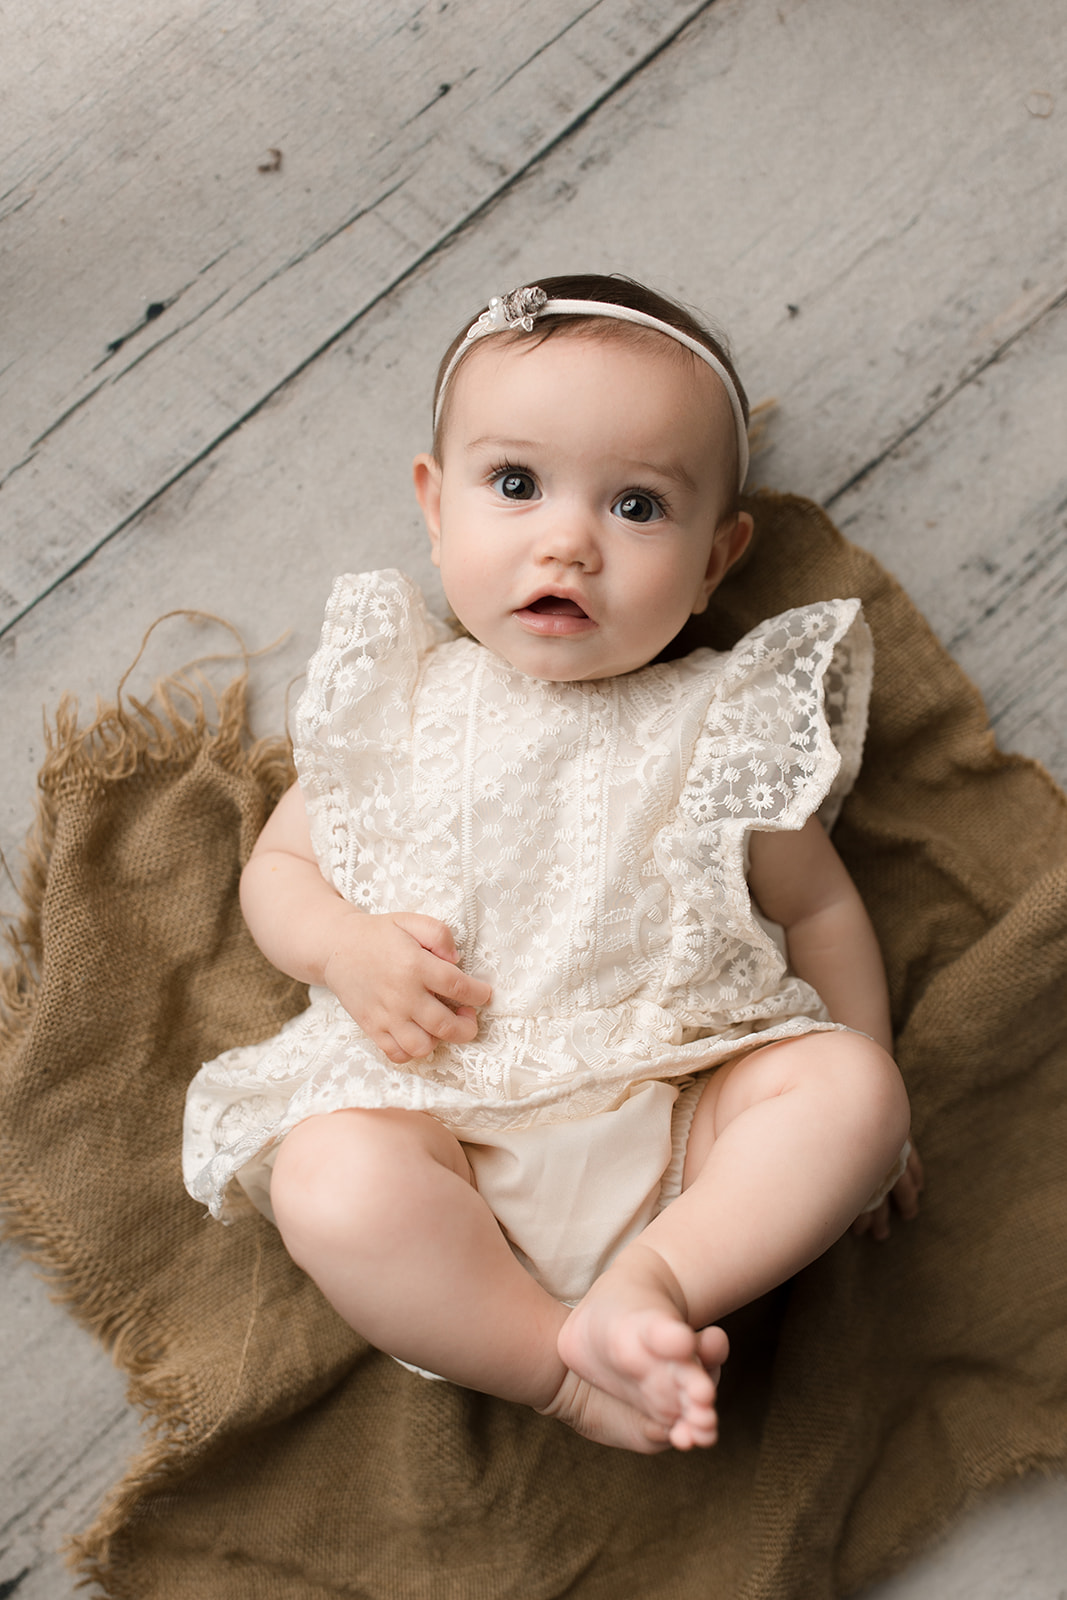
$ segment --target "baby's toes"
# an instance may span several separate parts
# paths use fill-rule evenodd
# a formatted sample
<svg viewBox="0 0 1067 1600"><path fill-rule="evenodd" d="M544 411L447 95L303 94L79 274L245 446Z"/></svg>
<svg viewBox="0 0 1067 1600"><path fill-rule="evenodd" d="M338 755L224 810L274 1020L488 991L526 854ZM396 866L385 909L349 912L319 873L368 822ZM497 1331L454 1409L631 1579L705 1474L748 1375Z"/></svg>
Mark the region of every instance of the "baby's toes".
<svg viewBox="0 0 1067 1600"><path fill-rule="evenodd" d="M679 1393L679 1405L682 1415L691 1418L713 1417L716 1388L713 1378L695 1358L690 1362L679 1365L676 1370Z"/></svg>
<svg viewBox="0 0 1067 1600"><path fill-rule="evenodd" d="M656 1315L649 1318L636 1319L629 1329L619 1331L619 1364L640 1391L645 1407L664 1422L673 1422L679 1415L682 1397L689 1387L690 1368L706 1380L707 1376L694 1359L694 1334L685 1324L673 1324Z"/></svg>
<svg viewBox="0 0 1067 1600"><path fill-rule="evenodd" d="M658 1311L652 1311L621 1319L615 1331L615 1350L617 1365L641 1391L646 1402L654 1405L656 1414L664 1420L673 1421L678 1413L678 1368L693 1361L696 1341L693 1331L685 1324Z"/></svg>
<svg viewBox="0 0 1067 1600"><path fill-rule="evenodd" d="M682 1417L674 1424L668 1434L669 1443L675 1449L685 1451L695 1448L708 1448L717 1443L718 1435L717 1421L713 1419L711 1423L698 1424L688 1418Z"/></svg>
<svg viewBox="0 0 1067 1600"><path fill-rule="evenodd" d="M679 1373L678 1417L671 1430L669 1437L675 1448L687 1449L695 1446L704 1447L717 1442L718 1424L714 1403L715 1389L706 1372L694 1362Z"/></svg>
<svg viewBox="0 0 1067 1600"><path fill-rule="evenodd" d="M722 1328L712 1325L699 1331L697 1335L696 1353L699 1360L716 1384L721 1374L721 1368L729 1353L729 1339Z"/></svg>
<svg viewBox="0 0 1067 1600"><path fill-rule="evenodd" d="M687 1361L694 1355L697 1345L697 1337L690 1326L675 1315L669 1315L656 1310L634 1319L633 1332L640 1345L640 1363L673 1362Z"/></svg>

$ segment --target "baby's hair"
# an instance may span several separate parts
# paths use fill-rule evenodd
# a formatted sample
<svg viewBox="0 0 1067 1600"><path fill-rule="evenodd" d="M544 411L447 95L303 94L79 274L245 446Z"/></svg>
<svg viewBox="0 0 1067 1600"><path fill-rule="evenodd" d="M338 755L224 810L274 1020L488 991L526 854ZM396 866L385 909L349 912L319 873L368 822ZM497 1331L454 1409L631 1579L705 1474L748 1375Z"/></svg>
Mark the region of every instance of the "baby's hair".
<svg viewBox="0 0 1067 1600"><path fill-rule="evenodd" d="M680 331L708 349L726 369L733 381L747 426L749 415L749 403L724 339L711 332L685 308L644 285L622 275L578 274L529 279L543 289L550 300L586 300L617 305L649 315ZM493 338L534 346L561 333L601 339L627 339L639 343L658 336L645 329L607 316L540 313L531 332L518 328L497 334ZM434 407L455 352L465 343L468 328L479 319L480 312L468 319L449 345L438 368L434 391ZM441 462L441 443L447 423L451 397L451 385L445 396L434 430L433 456Z"/></svg>

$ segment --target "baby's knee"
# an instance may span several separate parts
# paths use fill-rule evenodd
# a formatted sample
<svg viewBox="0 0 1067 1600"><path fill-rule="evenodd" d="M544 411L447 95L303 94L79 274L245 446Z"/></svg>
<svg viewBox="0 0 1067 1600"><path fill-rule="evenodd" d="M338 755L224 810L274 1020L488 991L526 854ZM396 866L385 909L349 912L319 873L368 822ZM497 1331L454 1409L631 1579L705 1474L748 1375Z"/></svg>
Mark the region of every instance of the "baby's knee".
<svg viewBox="0 0 1067 1600"><path fill-rule="evenodd" d="M360 1190L367 1188L368 1166L359 1160L360 1131L354 1120L342 1121L343 1113L311 1116L295 1126L284 1139L275 1158L271 1179L271 1204L275 1219L290 1252L300 1260L300 1247L305 1241L326 1239L336 1234L340 1227L350 1226L354 1211L361 1208Z"/></svg>
<svg viewBox="0 0 1067 1600"><path fill-rule="evenodd" d="M842 1033L824 1037L827 1047L827 1069L835 1098L853 1122L856 1135L885 1148L892 1157L902 1148L909 1134L910 1108L904 1083L895 1061L881 1046L861 1035Z"/></svg>
<svg viewBox="0 0 1067 1600"><path fill-rule="evenodd" d="M381 1237L397 1225L397 1220L414 1200L420 1163L450 1156L453 1143L465 1166L461 1148L444 1129L420 1113L353 1108L305 1119L287 1135L278 1151L271 1180L271 1206L285 1244L299 1264L305 1254L322 1246L341 1246L356 1238Z"/></svg>

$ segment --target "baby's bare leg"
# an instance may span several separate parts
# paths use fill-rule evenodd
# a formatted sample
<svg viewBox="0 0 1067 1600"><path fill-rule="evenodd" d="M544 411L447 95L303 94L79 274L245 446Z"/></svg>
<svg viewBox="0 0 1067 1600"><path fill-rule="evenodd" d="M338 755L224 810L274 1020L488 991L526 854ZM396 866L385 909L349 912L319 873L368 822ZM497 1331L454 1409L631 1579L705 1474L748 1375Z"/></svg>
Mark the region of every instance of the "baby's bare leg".
<svg viewBox="0 0 1067 1600"><path fill-rule="evenodd" d="M286 1136L276 1160L271 1187L272 1205L286 1248L349 1324L379 1348L467 1387L530 1405L605 1443L645 1452L666 1448L666 1429L616 1398L594 1392L586 1381L566 1369L557 1349L558 1334L569 1313L531 1278L516 1260L491 1212L473 1185L469 1164L459 1142L433 1116L400 1110L346 1110L307 1119Z"/></svg>
<svg viewBox="0 0 1067 1600"><path fill-rule="evenodd" d="M707 1325L777 1285L824 1252L847 1228L892 1164L908 1133L908 1101L896 1065L880 1047L858 1034L821 1033L772 1044L730 1063L712 1078L697 1109L689 1139L682 1195L650 1224L599 1279L560 1332L559 1349L568 1366L594 1384L669 1426L671 1443L680 1448L712 1443L716 1434L712 1386L704 1368L724 1354L722 1334Z"/></svg>

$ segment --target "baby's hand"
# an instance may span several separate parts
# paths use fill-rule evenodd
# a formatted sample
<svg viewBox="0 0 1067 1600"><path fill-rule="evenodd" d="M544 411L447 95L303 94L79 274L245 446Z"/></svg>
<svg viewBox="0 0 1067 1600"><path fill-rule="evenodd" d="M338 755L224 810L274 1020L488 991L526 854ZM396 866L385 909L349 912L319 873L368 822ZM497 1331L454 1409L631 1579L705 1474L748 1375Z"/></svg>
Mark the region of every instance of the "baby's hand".
<svg viewBox="0 0 1067 1600"><path fill-rule="evenodd" d="M353 911L338 922L334 947L324 967L325 982L348 1012L392 1063L400 1064L431 1053L439 1041L468 1042L477 1035L476 1007L486 1004L492 995L490 985L461 972L451 931L443 922L418 913L369 914Z"/></svg>
<svg viewBox="0 0 1067 1600"><path fill-rule="evenodd" d="M869 1232L877 1241L889 1238L891 1204L905 1220L911 1220L917 1216L919 1208L919 1197L924 1186L923 1167L917 1151L912 1143L904 1172L888 1195L874 1211L861 1214L852 1225L852 1233L859 1235Z"/></svg>

